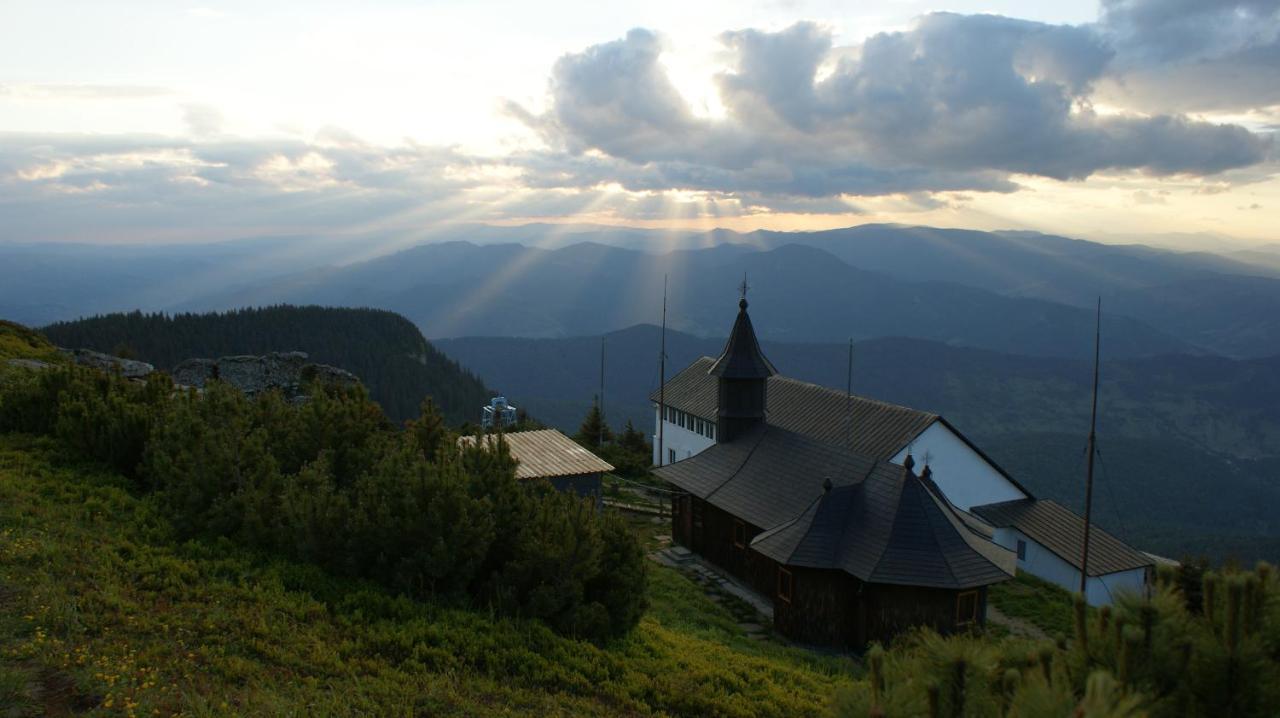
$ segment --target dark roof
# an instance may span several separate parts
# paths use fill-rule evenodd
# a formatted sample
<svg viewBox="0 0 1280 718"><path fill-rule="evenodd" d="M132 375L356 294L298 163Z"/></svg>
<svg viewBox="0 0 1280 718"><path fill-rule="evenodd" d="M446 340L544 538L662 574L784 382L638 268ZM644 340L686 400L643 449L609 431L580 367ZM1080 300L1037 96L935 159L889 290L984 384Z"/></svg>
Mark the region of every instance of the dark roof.
<svg viewBox="0 0 1280 718"><path fill-rule="evenodd" d="M1043 546L1078 570L1081 568L1081 551L1083 544L1084 523L1083 518L1052 500L1022 499L973 507L972 511L996 527L1013 527ZM1090 550L1088 575L1096 576L1153 565L1153 560L1095 525L1090 530Z"/></svg>
<svg viewBox="0 0 1280 718"><path fill-rule="evenodd" d="M763 426L734 442L715 445L695 456L654 470L658 476L748 523L766 529L751 544L759 552L787 565L844 570L863 581L944 588L963 588L986 585L1012 577L1014 570L1013 554L969 527L928 478L915 476L908 468L861 456L849 450L774 426ZM830 478L830 491L823 485Z"/></svg>
<svg viewBox="0 0 1280 718"><path fill-rule="evenodd" d="M776 370L762 352L747 311L748 304L744 296L739 303L739 312L723 351L710 370L712 375L729 379L765 379L776 374Z"/></svg>
<svg viewBox="0 0 1280 718"><path fill-rule="evenodd" d="M517 462L515 473L517 479L549 478L599 473L612 471L614 467L556 429L503 433L511 455ZM497 434L486 434L483 438L485 447L493 447ZM459 443L474 444L476 437L472 436L459 437Z"/></svg>
<svg viewBox="0 0 1280 718"><path fill-rule="evenodd" d="M890 459L939 417L935 414L857 396L849 397L843 392L775 374L769 377L766 387L766 419L769 424L800 433L823 441L847 446L856 453L878 459ZM703 356L668 381L665 392L666 405L708 420L716 420L718 395L717 377L710 373L715 360ZM649 395L652 401L658 401L658 391Z"/></svg>

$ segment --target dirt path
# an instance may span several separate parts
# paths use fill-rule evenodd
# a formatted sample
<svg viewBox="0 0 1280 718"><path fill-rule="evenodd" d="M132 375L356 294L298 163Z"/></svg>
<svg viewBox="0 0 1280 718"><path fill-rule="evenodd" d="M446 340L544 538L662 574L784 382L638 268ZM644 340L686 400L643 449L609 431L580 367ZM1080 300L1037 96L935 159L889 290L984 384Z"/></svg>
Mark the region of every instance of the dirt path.
<svg viewBox="0 0 1280 718"><path fill-rule="evenodd" d="M1011 634L1038 640L1045 640L1050 637L1040 628L1027 620L1007 615L994 606L988 603L987 612L987 622L1005 627Z"/></svg>

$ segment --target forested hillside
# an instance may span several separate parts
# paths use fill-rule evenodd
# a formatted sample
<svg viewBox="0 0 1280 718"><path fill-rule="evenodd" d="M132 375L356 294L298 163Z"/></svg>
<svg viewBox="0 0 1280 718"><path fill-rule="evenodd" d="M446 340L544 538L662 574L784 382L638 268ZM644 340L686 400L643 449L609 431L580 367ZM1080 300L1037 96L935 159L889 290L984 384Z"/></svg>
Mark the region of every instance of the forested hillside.
<svg viewBox="0 0 1280 718"><path fill-rule="evenodd" d="M274 306L205 314L119 313L53 324L42 331L59 346L130 354L166 370L189 358L255 354L277 351L304 351L313 361L333 365L354 373L368 388L371 396L393 420L402 421L415 415L423 398L431 396L450 424L474 421L491 394L475 376L432 346L410 321L389 311L311 306Z"/></svg>

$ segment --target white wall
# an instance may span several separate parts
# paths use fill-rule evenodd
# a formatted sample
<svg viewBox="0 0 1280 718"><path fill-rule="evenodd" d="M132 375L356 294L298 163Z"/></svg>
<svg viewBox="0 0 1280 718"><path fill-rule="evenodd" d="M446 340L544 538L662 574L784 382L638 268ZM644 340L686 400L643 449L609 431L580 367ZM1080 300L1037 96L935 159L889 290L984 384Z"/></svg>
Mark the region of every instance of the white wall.
<svg viewBox="0 0 1280 718"><path fill-rule="evenodd" d="M966 511L977 505L1027 498L1028 497L942 422L935 421L913 441L909 447L904 447L891 461L902 465L909 451L916 462L916 472L922 471L927 456L934 481L952 504Z"/></svg>
<svg viewBox="0 0 1280 718"><path fill-rule="evenodd" d="M1013 527L996 529L994 540L998 544L1016 552L1018 539L1026 542L1026 558L1017 561L1018 570L1023 571L1055 584L1073 593L1079 591L1080 572L1068 562ZM1090 577L1086 585L1086 601L1094 606L1109 605L1124 592L1140 593L1145 590L1147 578L1145 568L1137 568L1132 570Z"/></svg>
<svg viewBox="0 0 1280 718"><path fill-rule="evenodd" d="M691 430L683 428L671 422L661 422L665 425L663 439L664 446L662 456L659 456L658 427L661 420L659 412L655 409L655 429L652 439L654 454L654 466L660 466L670 463L667 459L667 451L674 449L676 453L676 460L682 460L688 458L714 445L715 441Z"/></svg>

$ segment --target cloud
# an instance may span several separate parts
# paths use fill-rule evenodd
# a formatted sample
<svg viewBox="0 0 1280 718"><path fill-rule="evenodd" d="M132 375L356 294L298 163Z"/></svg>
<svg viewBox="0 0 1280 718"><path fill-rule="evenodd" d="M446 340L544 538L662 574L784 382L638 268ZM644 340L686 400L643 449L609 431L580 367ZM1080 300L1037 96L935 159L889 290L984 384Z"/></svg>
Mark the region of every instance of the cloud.
<svg viewBox="0 0 1280 718"><path fill-rule="evenodd" d="M588 187L612 181L634 190L682 189L791 197L826 197L962 190L1013 191L1017 174L1077 181L1103 171L1138 171L1152 175L1209 175L1263 161L1270 141L1236 125L1207 123L1176 115L1095 113L1088 97L1116 54L1103 35L1088 27L1057 26L993 16L967 16L939 13L922 17L910 31L874 35L854 52L834 47L829 29L803 22L780 31L742 30L722 35L731 66L715 78L726 116L722 119L696 116L664 72L661 37L645 29L560 59L552 72L549 109L539 115L517 107L512 112L545 138L548 149L515 158L530 184L547 187Z"/></svg>
<svg viewBox="0 0 1280 718"><path fill-rule="evenodd" d="M482 164L447 148L407 145L388 148L365 144L332 131L311 141L267 139L249 140L226 137L204 141L158 136L46 135L18 133L0 134L0 216L6 217L1 239L82 238L127 238L131 232L179 239L187 232L204 232L229 236L265 228L336 232L396 220L404 226L416 226L460 212L462 196L485 183Z"/></svg>
<svg viewBox="0 0 1280 718"><path fill-rule="evenodd" d="M1109 76L1100 87L1101 98L1152 112L1225 111L1259 108L1280 103L1280 84L1275 79L1280 70L1280 0L1104 0L1097 32L1117 49L1117 57Z"/></svg>
<svg viewBox="0 0 1280 718"><path fill-rule="evenodd" d="M79 100L133 100L150 99L175 95L174 90L166 87L139 85L88 84L22 84L18 85L0 85L0 94L30 99Z"/></svg>
<svg viewBox="0 0 1280 718"><path fill-rule="evenodd" d="M199 137L214 135L220 133L225 123L225 119L222 113L217 108L210 105L197 103L182 104L183 122L191 135Z"/></svg>

